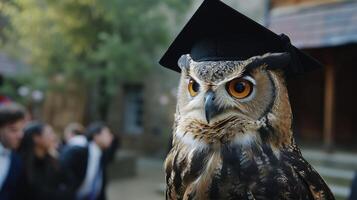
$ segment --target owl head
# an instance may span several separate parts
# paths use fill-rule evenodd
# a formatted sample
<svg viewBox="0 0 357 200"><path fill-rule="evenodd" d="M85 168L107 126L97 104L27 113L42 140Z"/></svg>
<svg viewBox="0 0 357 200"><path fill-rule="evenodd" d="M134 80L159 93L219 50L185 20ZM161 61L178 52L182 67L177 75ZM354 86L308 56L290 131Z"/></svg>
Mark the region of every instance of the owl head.
<svg viewBox="0 0 357 200"><path fill-rule="evenodd" d="M290 61L290 55L287 53L274 53L257 56L241 61L203 61L197 62L192 59L189 54L181 56L177 64L181 69L181 77L178 92L178 98L176 118L178 126L177 127L179 133L190 134L195 138L201 139L208 143L224 143L231 142L237 138L244 142L243 138L267 139L278 144L290 141L291 115L291 111L283 72L282 68L286 67ZM260 133L262 128L273 128L275 136L266 137Z"/></svg>

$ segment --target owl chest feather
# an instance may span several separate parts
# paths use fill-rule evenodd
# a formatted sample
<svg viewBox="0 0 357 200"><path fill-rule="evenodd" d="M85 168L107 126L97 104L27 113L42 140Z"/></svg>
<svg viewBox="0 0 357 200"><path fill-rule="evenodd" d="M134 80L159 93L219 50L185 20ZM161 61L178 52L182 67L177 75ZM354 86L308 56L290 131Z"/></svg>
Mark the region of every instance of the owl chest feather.
<svg viewBox="0 0 357 200"><path fill-rule="evenodd" d="M283 157L278 157L268 145L259 145L253 142L246 144L233 144L209 145L205 147L185 144L177 141L170 153L166 161L167 199L312 199L308 190L293 169L291 165L283 160Z"/></svg>

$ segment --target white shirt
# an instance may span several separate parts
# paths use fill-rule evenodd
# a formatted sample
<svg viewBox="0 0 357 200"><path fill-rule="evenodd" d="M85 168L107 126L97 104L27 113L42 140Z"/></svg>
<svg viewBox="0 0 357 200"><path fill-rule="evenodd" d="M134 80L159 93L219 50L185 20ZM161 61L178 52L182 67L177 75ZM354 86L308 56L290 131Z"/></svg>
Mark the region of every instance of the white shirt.
<svg viewBox="0 0 357 200"><path fill-rule="evenodd" d="M100 169L100 165L102 153L101 149L98 146L95 142L90 142L88 145L89 149L89 153L87 166L86 175L84 180L82 184L77 193L77 197L80 199L88 195L92 192L95 179L100 178L99 179L94 187L94 191L96 195L99 195L99 193L103 183L102 176L103 176L102 172L103 173L102 169ZM98 176L97 178L99 172L99 178Z"/></svg>
<svg viewBox="0 0 357 200"><path fill-rule="evenodd" d="M10 167L11 161L11 151L7 149L0 143L0 190L1 190L4 183L8 175Z"/></svg>
<svg viewBox="0 0 357 200"><path fill-rule="evenodd" d="M77 135L75 136L70 139L69 138L68 145L73 146L79 146L84 147L86 146L88 142L85 136L81 135Z"/></svg>

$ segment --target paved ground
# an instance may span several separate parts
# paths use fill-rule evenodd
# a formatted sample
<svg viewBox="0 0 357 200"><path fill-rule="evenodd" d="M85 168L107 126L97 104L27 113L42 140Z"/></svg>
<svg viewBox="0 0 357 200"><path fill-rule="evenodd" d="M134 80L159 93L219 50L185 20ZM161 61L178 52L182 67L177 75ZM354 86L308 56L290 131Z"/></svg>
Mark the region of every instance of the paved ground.
<svg viewBox="0 0 357 200"><path fill-rule="evenodd" d="M111 182L108 187L108 199L111 200L157 200L164 199L164 195L163 190L164 186L164 182L163 161L150 159L140 158L137 163L138 171L137 176L133 178L120 180Z"/></svg>

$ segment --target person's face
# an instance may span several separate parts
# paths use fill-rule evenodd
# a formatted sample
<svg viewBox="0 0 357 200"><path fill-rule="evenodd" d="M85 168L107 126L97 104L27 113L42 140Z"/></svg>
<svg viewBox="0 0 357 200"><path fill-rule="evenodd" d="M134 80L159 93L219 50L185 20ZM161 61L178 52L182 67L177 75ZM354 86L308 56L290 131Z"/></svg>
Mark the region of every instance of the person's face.
<svg viewBox="0 0 357 200"><path fill-rule="evenodd" d="M107 128L103 128L101 132L98 134L94 136L94 140L101 149L105 149L109 148L113 140L113 136L109 128L105 127Z"/></svg>
<svg viewBox="0 0 357 200"><path fill-rule="evenodd" d="M58 139L52 128L52 127L47 125L44 129L42 134L35 139L35 141L36 145L46 150L56 149L58 146Z"/></svg>
<svg viewBox="0 0 357 200"><path fill-rule="evenodd" d="M22 119L10 124L3 126L5 127L0 128L0 141L6 148L14 150L18 148L21 142L21 140L23 137L23 130L25 125L25 121L26 120Z"/></svg>

